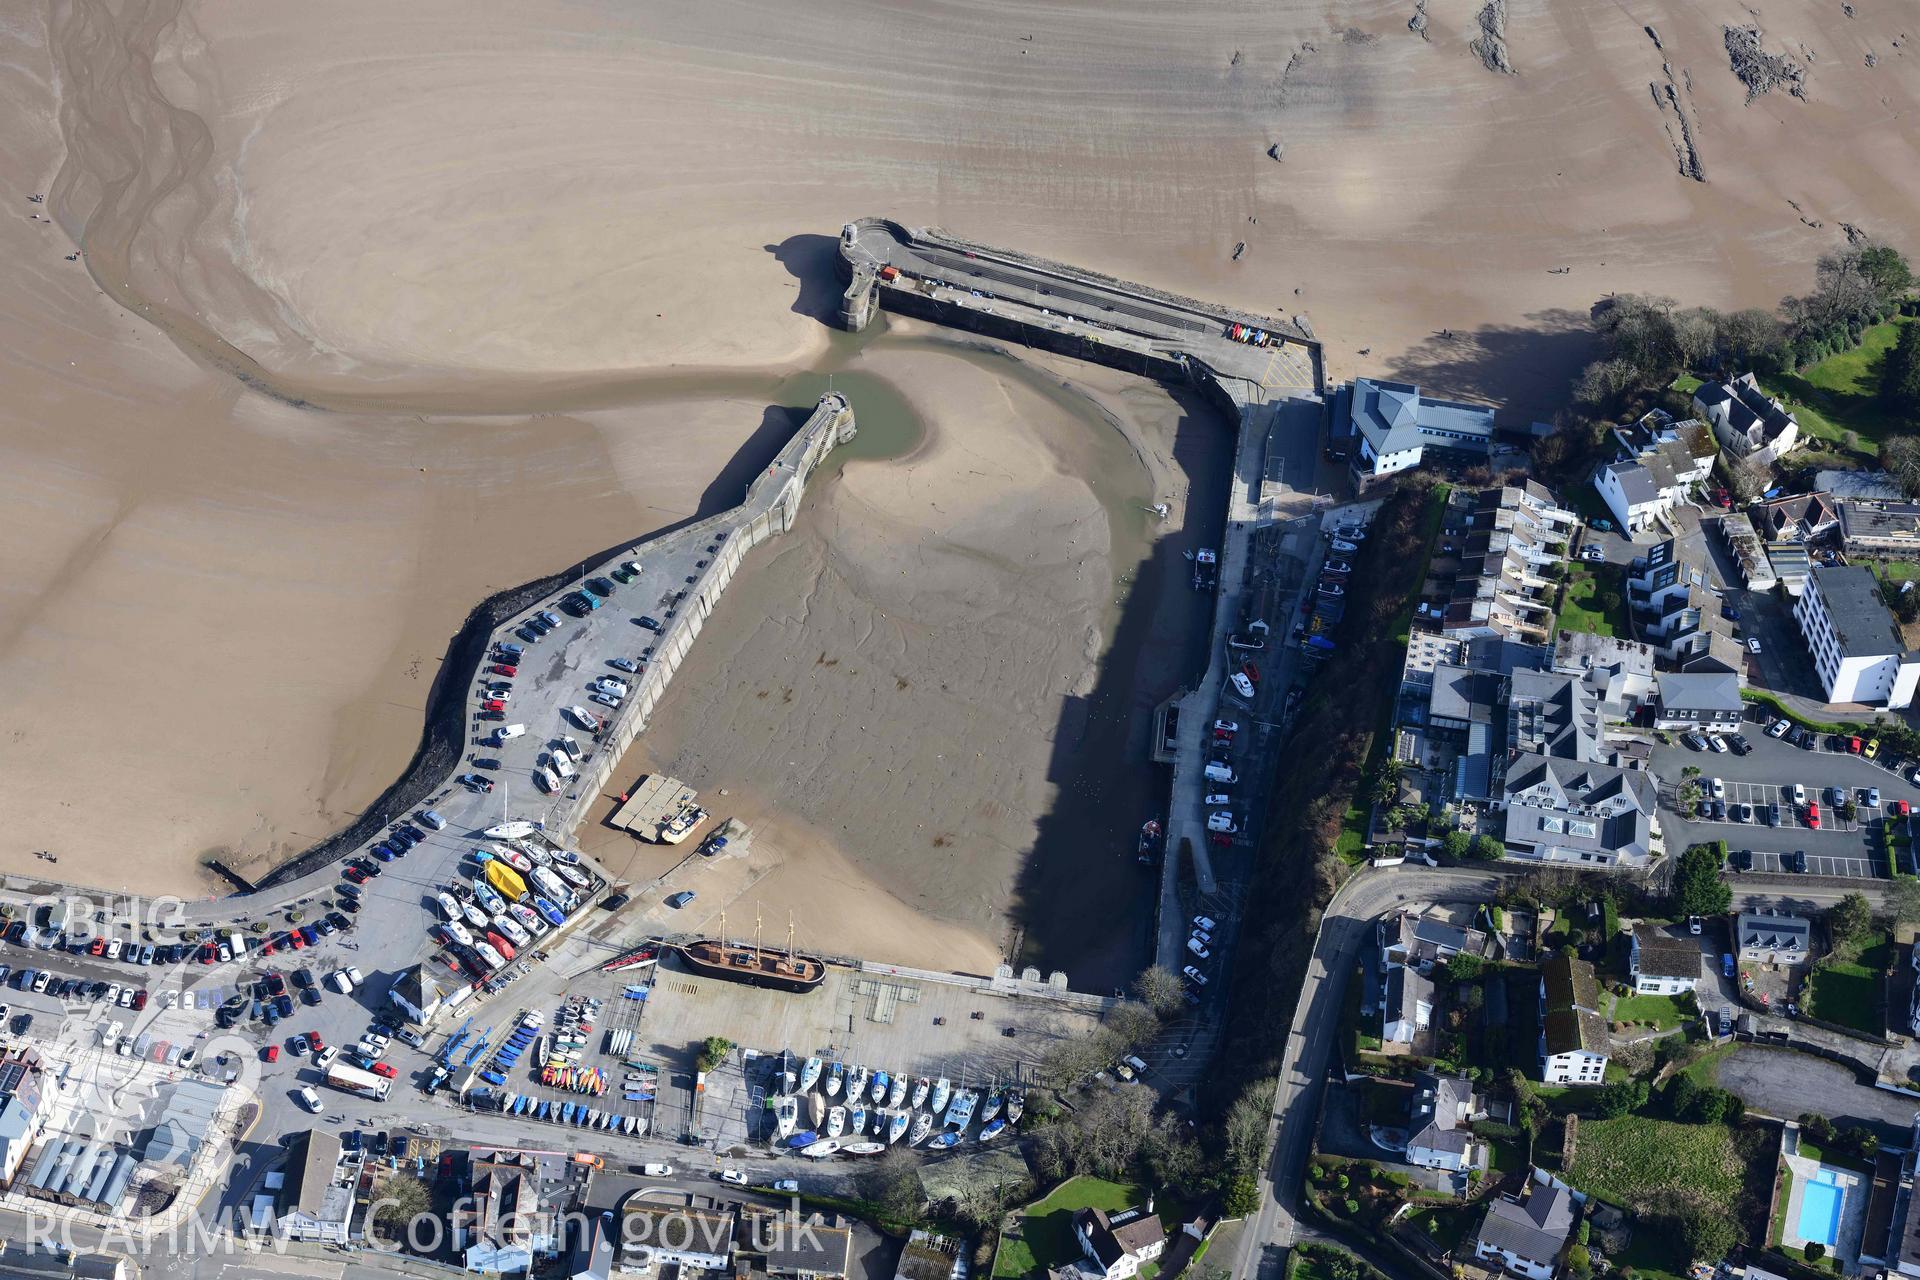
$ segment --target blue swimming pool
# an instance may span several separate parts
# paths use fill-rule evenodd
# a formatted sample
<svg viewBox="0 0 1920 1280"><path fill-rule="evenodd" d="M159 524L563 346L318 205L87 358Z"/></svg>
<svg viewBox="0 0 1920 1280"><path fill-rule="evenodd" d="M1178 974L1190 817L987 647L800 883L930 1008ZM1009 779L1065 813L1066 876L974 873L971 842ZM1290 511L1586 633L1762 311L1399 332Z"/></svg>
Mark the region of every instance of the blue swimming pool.
<svg viewBox="0 0 1920 1280"><path fill-rule="evenodd" d="M1822 1167L1810 1181L1803 1183L1801 1204L1798 1217L1797 1232L1804 1241L1814 1241L1831 1248L1836 1242L1845 1197L1843 1189L1835 1184L1833 1172Z"/></svg>

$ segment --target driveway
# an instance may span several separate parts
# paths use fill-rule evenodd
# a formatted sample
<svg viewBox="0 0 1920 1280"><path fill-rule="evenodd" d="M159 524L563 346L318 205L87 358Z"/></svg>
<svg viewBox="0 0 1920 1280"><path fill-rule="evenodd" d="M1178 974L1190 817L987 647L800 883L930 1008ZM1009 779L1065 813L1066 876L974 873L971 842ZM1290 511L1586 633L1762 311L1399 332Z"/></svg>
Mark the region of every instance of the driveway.
<svg viewBox="0 0 1920 1280"><path fill-rule="evenodd" d="M1911 1134L1920 1100L1859 1084L1853 1072L1842 1066L1801 1052L1743 1044L1716 1066L1717 1083L1739 1095L1750 1108L1787 1121L1813 1109L1842 1125L1864 1123L1888 1127L1905 1136Z"/></svg>

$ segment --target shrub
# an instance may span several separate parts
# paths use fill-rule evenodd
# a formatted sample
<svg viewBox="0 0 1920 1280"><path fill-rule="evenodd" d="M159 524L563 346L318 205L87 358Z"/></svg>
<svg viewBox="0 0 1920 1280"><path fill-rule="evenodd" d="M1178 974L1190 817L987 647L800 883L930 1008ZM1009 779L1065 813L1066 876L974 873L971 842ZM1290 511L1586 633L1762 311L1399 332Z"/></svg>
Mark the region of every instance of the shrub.
<svg viewBox="0 0 1920 1280"><path fill-rule="evenodd" d="M1825 1247L1820 1241L1811 1241L1806 1244L1804 1252L1808 1262L1819 1262L1825 1255Z"/></svg>

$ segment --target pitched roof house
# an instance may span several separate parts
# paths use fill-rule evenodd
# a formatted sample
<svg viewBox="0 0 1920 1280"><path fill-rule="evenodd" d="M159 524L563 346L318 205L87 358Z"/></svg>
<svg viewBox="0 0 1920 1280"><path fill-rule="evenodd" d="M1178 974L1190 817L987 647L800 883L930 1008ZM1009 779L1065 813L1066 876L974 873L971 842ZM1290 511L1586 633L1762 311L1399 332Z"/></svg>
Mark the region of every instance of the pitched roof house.
<svg viewBox="0 0 1920 1280"><path fill-rule="evenodd" d="M550 1254L555 1250L554 1226L549 1216L541 1212L536 1161L531 1155L500 1153L492 1157L474 1156L469 1165L469 1199L454 1209L451 1222L455 1250L463 1250L467 1270L512 1274L530 1271L536 1256Z"/></svg>
<svg viewBox="0 0 1920 1280"><path fill-rule="evenodd" d="M1137 1274L1142 1266L1159 1258L1164 1251L1166 1242L1163 1229L1150 1201L1147 1205L1132 1207L1110 1215L1099 1208L1079 1209L1073 1217L1074 1232L1086 1259L1104 1280L1123 1280Z"/></svg>
<svg viewBox="0 0 1920 1280"><path fill-rule="evenodd" d="M1416 1074L1408 1127L1407 1161L1416 1166L1460 1172L1474 1164L1474 1141L1468 1126L1480 1111L1471 1080L1463 1076L1444 1076L1429 1071Z"/></svg>
<svg viewBox="0 0 1920 1280"><path fill-rule="evenodd" d="M1570 1190L1555 1182L1534 1182L1525 1201L1505 1195L1491 1201L1474 1243L1475 1258L1495 1263L1530 1280L1550 1280L1577 1220L1577 1205Z"/></svg>
<svg viewBox="0 0 1920 1280"><path fill-rule="evenodd" d="M1630 945L1629 967L1636 992L1644 994L1675 995L1695 990L1702 971L1702 949L1691 936L1678 936L1658 926L1643 922L1635 924Z"/></svg>
<svg viewBox="0 0 1920 1280"><path fill-rule="evenodd" d="M1382 1017L1382 1040L1396 1044L1411 1044L1419 1032L1430 1027L1435 1006L1435 990L1433 982L1413 968L1398 964L1388 970L1385 986L1385 1002Z"/></svg>
<svg viewBox="0 0 1920 1280"><path fill-rule="evenodd" d="M1542 861L1606 866L1643 866L1652 854L1657 798L1653 777L1641 769L1538 754L1516 755L1507 769L1503 841L1513 855Z"/></svg>
<svg viewBox="0 0 1920 1280"><path fill-rule="evenodd" d="M277 1197L275 1226L281 1235L290 1239L318 1241L344 1245L348 1242L359 1163L344 1160L343 1146L337 1135L310 1128L296 1136L289 1149L285 1174Z"/></svg>
<svg viewBox="0 0 1920 1280"><path fill-rule="evenodd" d="M1748 372L1725 382L1705 382L1694 392L1693 409L1711 427L1714 437L1724 449L1760 465L1771 464L1796 447L1800 439L1795 418L1783 404L1764 393L1753 374Z"/></svg>
<svg viewBox="0 0 1920 1280"><path fill-rule="evenodd" d="M1556 955L1543 964L1540 988L1542 1031L1540 1050L1543 1080L1550 1084L1601 1085L1611 1050L1606 1024L1600 1011L1600 992L1592 965L1575 957Z"/></svg>

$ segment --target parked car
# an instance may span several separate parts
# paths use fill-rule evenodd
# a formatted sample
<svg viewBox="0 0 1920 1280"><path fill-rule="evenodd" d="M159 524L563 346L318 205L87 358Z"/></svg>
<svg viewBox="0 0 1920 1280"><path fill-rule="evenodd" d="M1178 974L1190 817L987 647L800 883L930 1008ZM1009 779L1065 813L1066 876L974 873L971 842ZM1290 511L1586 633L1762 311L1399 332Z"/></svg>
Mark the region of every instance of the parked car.
<svg viewBox="0 0 1920 1280"><path fill-rule="evenodd" d="M1769 727L1767 731L1768 735L1777 739L1785 737L1792 727L1791 722L1783 717L1775 720Z"/></svg>
<svg viewBox="0 0 1920 1280"><path fill-rule="evenodd" d="M697 896L695 892L691 890L678 892L668 897L665 901L668 906L675 909L681 909L693 902Z"/></svg>
<svg viewBox="0 0 1920 1280"><path fill-rule="evenodd" d="M1193 965L1187 965L1182 969L1183 976L1190 982L1198 986L1204 986L1208 980L1205 974Z"/></svg>
<svg viewBox="0 0 1920 1280"><path fill-rule="evenodd" d="M1691 731L1683 735L1682 741L1688 747L1696 751L1705 751L1710 748L1706 737L1696 731Z"/></svg>

